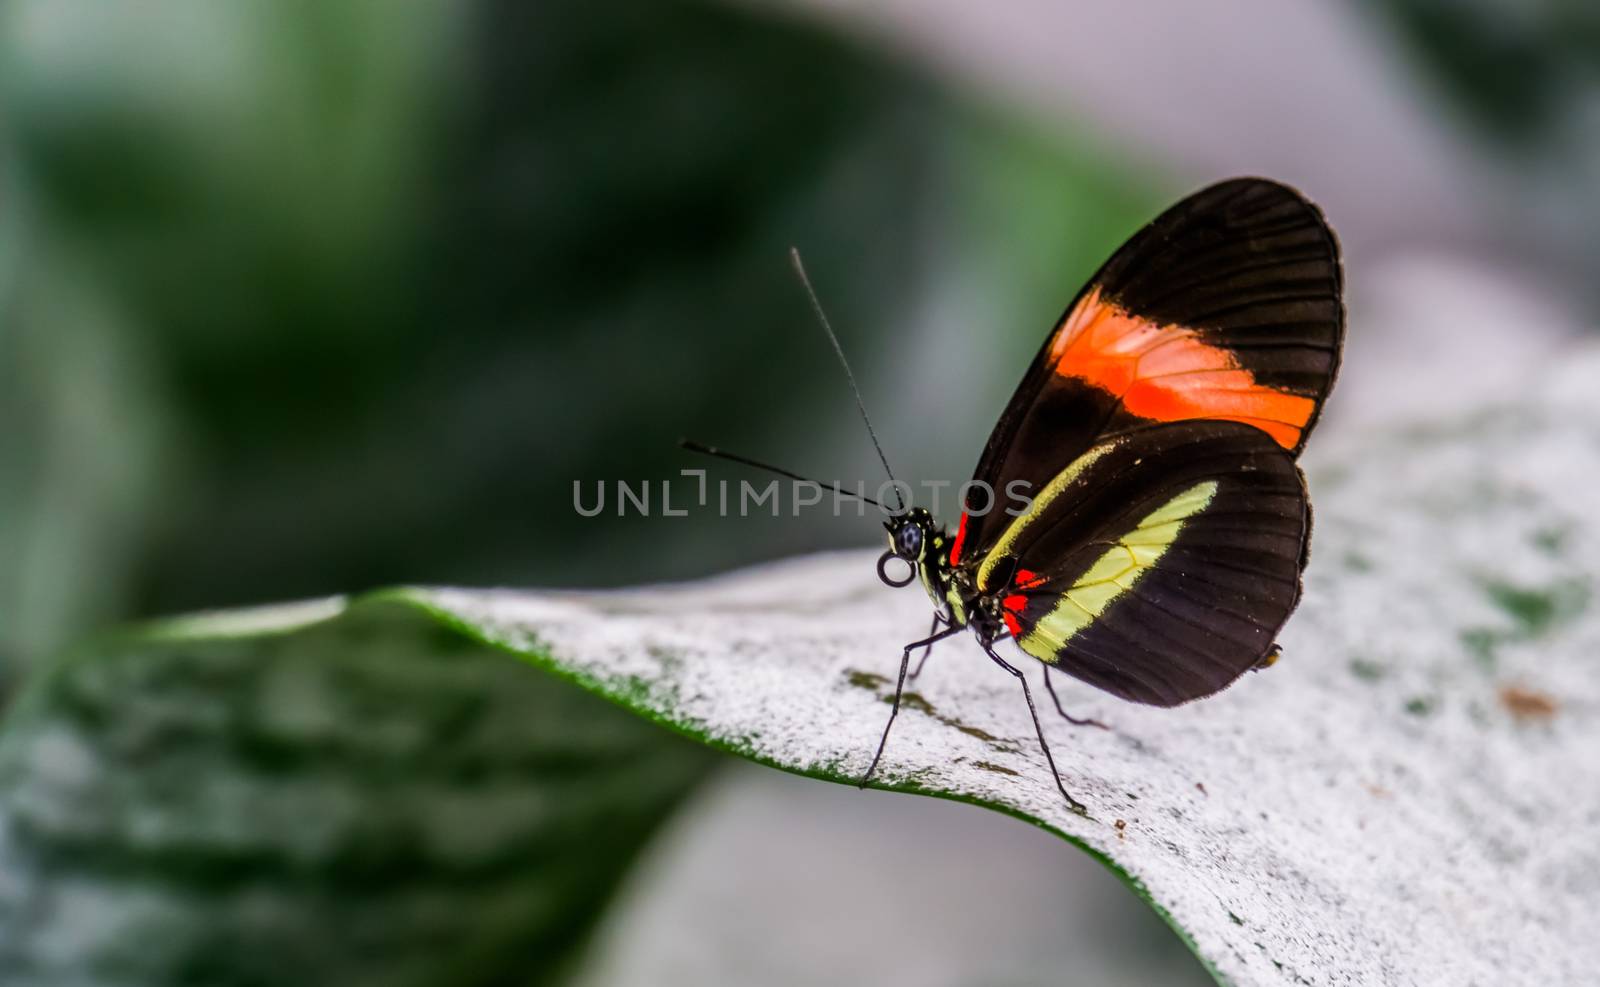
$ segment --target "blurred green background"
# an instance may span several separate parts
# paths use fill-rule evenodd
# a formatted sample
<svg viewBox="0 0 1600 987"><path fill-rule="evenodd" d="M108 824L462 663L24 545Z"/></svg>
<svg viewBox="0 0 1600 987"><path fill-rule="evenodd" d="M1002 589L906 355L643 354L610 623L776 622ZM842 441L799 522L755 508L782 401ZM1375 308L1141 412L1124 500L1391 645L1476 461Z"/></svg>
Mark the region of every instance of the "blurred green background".
<svg viewBox="0 0 1600 987"><path fill-rule="evenodd" d="M167 2L120 5L38 0L0 5L0 671L9 687L71 639L130 618L415 582L531 586L616 585L688 577L801 551L875 541L874 524L822 515L743 520L735 537L719 518L578 517L572 481L661 480L686 467L740 475L677 450L690 435L831 479L878 478L842 381L787 265L786 248L801 246L902 475L961 481L1043 330L1108 251L1168 202L1211 179L1255 171L1297 183L1325 207L1348 248L1352 312L1350 371L1330 421L1380 417L1411 359L1453 368L1448 390L1471 390L1479 350L1451 331L1449 312L1474 303L1548 314L1495 345L1523 350L1589 321L1600 245L1600 19L1579 4L1400 0L1341 11L1287 12L1263 1L1198 12L1174 0L1129 13L1110 3L1018 4L986 13L952 3L874 6L634 0L605 3Z"/></svg>
<svg viewBox="0 0 1600 987"><path fill-rule="evenodd" d="M135 616L416 581L524 585L620 584L687 576L803 549L873 540L872 526L818 518L745 523L734 540L712 519L579 518L572 507L571 481L660 479L702 465L673 446L679 435L701 437L828 477L878 479L839 378L785 262L786 247L801 245L905 474L961 480L1041 331L1109 250L1169 200L1210 177L1204 152L1163 157L1117 133L1115 78L1074 96L1085 112L1040 111L954 58L955 72L895 50L877 29L828 24L805 10L682 2L553 3L164 3L130 6L15 1L4 6L0 339L0 645L12 667L89 628ZM1394 28L1418 87L1457 144L1537 172L1507 201L1454 204L1505 226L1503 244L1555 244L1569 226L1599 244L1568 191L1594 176L1599 45L1591 17L1560 3L1540 17L1514 4L1408 2L1378 5L1361 27ZM1332 133L1327 172L1414 159L1402 148ZM1549 249L1578 284L1596 251ZM1284 158L1268 128L1245 158ZM1541 203L1567 203L1555 231L1539 226ZM1313 126L1326 107L1287 107ZM1329 195L1308 184L1352 242ZM1369 199L1392 199L1414 190L1372 187ZM1217 112L1237 115L1222 86Z"/></svg>
<svg viewBox="0 0 1600 987"><path fill-rule="evenodd" d="M707 3L441 5L239 3L122 8L27 3L9 8L6 57L4 606L0 632L13 661L39 655L83 629L126 617L413 582L612 585L685 576L813 546L873 538L865 524L758 524L731 540L707 520L581 519L572 507L572 481L657 479L696 463L674 446L679 435L696 435L848 478L862 461L847 398L785 261L788 245L800 244L879 405L891 405L892 368L925 359L894 336L935 251L962 250L986 229L1032 261L1000 275L1032 293L1022 331L991 335L996 367L1016 363L1067 286L1158 200L1095 158L978 114L935 83L814 25ZM953 374L923 383L932 394L999 382ZM987 426L960 423L953 407L962 466ZM916 448L895 434L897 456Z"/></svg>

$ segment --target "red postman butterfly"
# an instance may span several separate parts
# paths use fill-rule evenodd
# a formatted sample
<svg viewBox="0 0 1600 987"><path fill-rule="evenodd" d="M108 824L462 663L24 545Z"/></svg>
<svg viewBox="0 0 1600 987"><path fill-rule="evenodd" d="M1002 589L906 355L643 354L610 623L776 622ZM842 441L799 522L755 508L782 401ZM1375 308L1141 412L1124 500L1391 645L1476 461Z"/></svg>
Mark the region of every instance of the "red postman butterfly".
<svg viewBox="0 0 1600 987"><path fill-rule="evenodd" d="M1169 707L1212 694L1277 657L1275 638L1299 600L1311 533L1311 508L1297 459L1335 381L1345 331L1341 268L1337 240L1318 209L1292 188L1260 178L1241 178L1210 186L1179 202L1130 239L1093 277L1059 319L1002 414L983 451L953 538L924 508L896 509L885 523L889 547L877 563L881 580L896 587L920 580L935 606L930 635L904 648L891 716L863 785L877 769L915 651L969 628L991 659L1021 682L1044 753L1055 771L1024 673L995 650L1005 638L1044 665L1046 685L1055 669L1129 701ZM995 493L1019 481L1033 500L1016 516L995 507ZM1073 809L1083 810L1056 774L1057 785ZM910 568L898 579L886 567L897 559Z"/></svg>

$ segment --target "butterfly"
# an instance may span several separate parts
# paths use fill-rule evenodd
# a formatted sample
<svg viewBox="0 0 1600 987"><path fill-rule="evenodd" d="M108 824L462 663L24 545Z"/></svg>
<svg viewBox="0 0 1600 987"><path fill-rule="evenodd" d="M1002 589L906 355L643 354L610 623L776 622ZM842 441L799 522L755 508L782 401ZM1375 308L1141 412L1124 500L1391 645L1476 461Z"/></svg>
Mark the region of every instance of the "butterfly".
<svg viewBox="0 0 1600 987"><path fill-rule="evenodd" d="M1020 681L1044 756L1069 807L1086 811L1060 779L1024 672L996 648L1007 641L1044 666L1045 681L1059 712L1073 723L1103 725L1066 714L1049 676L1055 670L1130 702L1169 707L1212 695L1278 656L1276 637L1299 601L1313 522L1307 487L1297 462L1337 377L1346 326L1337 238L1318 209L1296 190L1268 179L1238 178L1204 188L1169 208L1113 254L1057 320L983 447L954 535L922 508L898 505L885 521L888 549L878 558L878 577L892 587L921 582L935 608L928 635L903 648L892 710L862 786L874 775L899 709L913 653L968 630L993 662ZM996 493L1021 489L1031 498L1025 511L1001 510ZM819 305L815 306L842 362L842 351Z"/></svg>

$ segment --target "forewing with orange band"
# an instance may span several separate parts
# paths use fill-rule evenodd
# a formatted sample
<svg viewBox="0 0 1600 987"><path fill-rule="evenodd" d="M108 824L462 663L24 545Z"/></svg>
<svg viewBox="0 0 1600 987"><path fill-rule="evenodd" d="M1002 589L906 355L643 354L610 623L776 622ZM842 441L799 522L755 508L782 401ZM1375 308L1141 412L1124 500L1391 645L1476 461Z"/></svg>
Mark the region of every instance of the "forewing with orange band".
<svg viewBox="0 0 1600 987"><path fill-rule="evenodd" d="M1106 297L1098 285L1078 303L1053 338L1048 357L1053 375L1099 389L1120 401L1123 416L1137 420L1163 422L1202 419L1234 420L1260 428L1286 449L1296 449L1318 405L1315 398L1260 382L1226 346L1208 341L1199 330L1180 325L1165 325L1135 314Z"/></svg>
<svg viewBox="0 0 1600 987"><path fill-rule="evenodd" d="M1129 240L1094 276L1055 326L991 434L975 475L1005 502L1012 490L1031 496L1087 450L1106 439L1164 423L1194 420L1236 421L1260 429L1292 457L1299 454L1334 382L1340 360L1345 320L1338 243L1319 210L1295 190L1264 179L1245 178L1212 185L1177 204ZM1005 514L964 512L950 562L958 564L976 559L998 538ZM973 488L969 508L985 506L982 488Z"/></svg>

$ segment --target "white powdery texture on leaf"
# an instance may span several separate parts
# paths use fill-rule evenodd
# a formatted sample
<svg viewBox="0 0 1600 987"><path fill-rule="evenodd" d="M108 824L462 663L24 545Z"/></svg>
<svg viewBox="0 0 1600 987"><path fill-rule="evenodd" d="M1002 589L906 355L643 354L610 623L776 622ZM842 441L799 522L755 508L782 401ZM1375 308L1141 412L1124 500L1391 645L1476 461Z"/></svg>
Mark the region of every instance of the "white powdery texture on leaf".
<svg viewBox="0 0 1600 987"><path fill-rule="evenodd" d="M1592 598L1600 561L1600 391L1600 357L1578 355L1543 381L1539 397L1453 423L1336 444L1308 466L1318 516L1304 602L1283 633L1283 660L1213 698L1170 711L1129 705L1060 677L1068 711L1107 720L1113 731L1075 728L1054 716L1034 662L1023 655L1066 786L1089 807L1090 819L1067 811L1038 749L1019 686L965 637L940 644L894 728L878 781L1000 806L1058 831L1108 857L1149 895L1222 978L1235 984L1593 983L1600 957L1593 917L1600 912L1600 608ZM423 590L426 599L501 644L540 655L675 724L782 768L849 778L864 770L883 726L902 644L924 635L930 611L920 591L884 589L873 574L874 551L812 557L690 585L580 595Z"/></svg>

